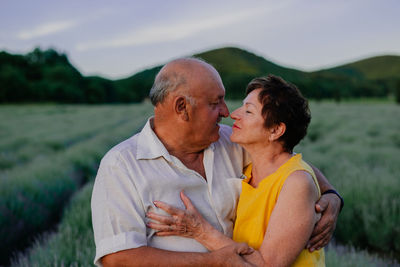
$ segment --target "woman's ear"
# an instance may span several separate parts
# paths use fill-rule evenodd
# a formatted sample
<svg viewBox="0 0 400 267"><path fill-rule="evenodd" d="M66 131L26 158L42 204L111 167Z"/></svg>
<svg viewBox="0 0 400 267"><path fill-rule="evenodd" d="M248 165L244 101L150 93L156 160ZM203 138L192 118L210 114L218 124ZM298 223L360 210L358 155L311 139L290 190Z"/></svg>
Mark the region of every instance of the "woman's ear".
<svg viewBox="0 0 400 267"><path fill-rule="evenodd" d="M285 133L286 129L286 125L282 122L280 123L275 125L270 128L270 133L269 140L271 141L275 141L277 140Z"/></svg>
<svg viewBox="0 0 400 267"><path fill-rule="evenodd" d="M187 108L187 101L185 97L183 96L177 96L174 101L174 107L175 113L185 121L189 120Z"/></svg>

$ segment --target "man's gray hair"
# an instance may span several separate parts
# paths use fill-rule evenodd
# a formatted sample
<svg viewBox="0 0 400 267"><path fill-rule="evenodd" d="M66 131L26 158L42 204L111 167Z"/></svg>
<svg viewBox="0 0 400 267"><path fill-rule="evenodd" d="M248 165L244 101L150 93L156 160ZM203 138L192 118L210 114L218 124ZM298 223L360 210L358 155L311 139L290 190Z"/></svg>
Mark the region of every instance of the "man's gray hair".
<svg viewBox="0 0 400 267"><path fill-rule="evenodd" d="M186 85L186 78L184 73L178 73L175 71L165 71L165 67L169 64L168 64L163 67L156 76L152 87L150 91L149 96L151 101L154 106L159 103L162 103L166 97L169 93L175 91L178 87ZM199 58L190 57L188 58L183 58L175 60L169 63L174 63L174 62L178 61L188 61L186 62L195 61L205 64L210 65L210 64ZM186 98L193 106L195 103L195 99L185 93Z"/></svg>
<svg viewBox="0 0 400 267"><path fill-rule="evenodd" d="M175 72L171 73L167 73L160 71L155 78L154 83L149 93L150 99L153 105L156 106L157 103L162 103L167 95L171 92L175 91L178 87L184 85L186 82L185 76L184 78L183 75L180 75Z"/></svg>

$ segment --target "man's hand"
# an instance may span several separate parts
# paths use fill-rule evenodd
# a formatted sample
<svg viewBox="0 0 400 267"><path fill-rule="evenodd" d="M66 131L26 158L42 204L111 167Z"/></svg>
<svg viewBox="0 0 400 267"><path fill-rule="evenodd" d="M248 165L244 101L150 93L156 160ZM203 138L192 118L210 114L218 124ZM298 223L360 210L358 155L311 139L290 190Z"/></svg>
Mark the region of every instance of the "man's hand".
<svg viewBox="0 0 400 267"><path fill-rule="evenodd" d="M340 210L340 206L341 202L338 196L334 194L326 194L321 196L320 200L316 204L316 212L322 214L321 218L316 225L311 236L311 238L307 245L307 249L311 252L318 250L327 245L331 239L334 231L336 227L337 220Z"/></svg>
<svg viewBox="0 0 400 267"><path fill-rule="evenodd" d="M252 254L255 251L245 243L235 243L237 244L230 245L214 251L209 254L213 258L213 262L217 264L215 265L222 266L255 266L250 263L244 260L243 256Z"/></svg>

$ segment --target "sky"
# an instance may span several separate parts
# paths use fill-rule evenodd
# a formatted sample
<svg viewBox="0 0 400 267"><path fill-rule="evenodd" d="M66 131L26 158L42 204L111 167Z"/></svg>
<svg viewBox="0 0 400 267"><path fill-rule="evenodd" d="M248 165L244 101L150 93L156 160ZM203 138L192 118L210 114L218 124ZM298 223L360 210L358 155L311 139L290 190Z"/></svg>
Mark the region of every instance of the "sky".
<svg viewBox="0 0 400 267"><path fill-rule="evenodd" d="M127 77L141 70L165 63L172 59L227 46L233 46L245 49L283 66L309 71L330 67L372 56L388 54L400 56L400 0L325 0L285 0L275 1L249 0L245 1L225 0L180 1L176 0L116 0L112 1L100 0L61 1L53 0L0 0L0 49L11 53L20 54L30 52L37 46L43 49L52 48L67 55L71 62L83 75L99 75L107 78L116 79Z"/></svg>

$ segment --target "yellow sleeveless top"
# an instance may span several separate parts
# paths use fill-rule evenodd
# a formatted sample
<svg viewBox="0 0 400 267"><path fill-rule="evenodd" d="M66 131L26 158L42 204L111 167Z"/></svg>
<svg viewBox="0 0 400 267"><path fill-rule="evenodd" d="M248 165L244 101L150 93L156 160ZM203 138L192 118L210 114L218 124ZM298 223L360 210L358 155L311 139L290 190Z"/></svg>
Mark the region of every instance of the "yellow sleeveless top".
<svg viewBox="0 0 400 267"><path fill-rule="evenodd" d="M320 197L320 189L314 173L311 167L302 160L301 154L296 154L285 163L279 167L277 171L260 181L257 188L255 188L248 184L251 178L252 165L250 164L246 169L244 173L247 178L242 181L242 188L237 209L237 215L233 235L233 240L237 242L244 242L255 249L259 249L263 241L271 214L278 199L281 190L285 181L289 175L295 171L302 170L306 171L311 174L318 189ZM325 266L325 257L323 248L310 254L309 250L304 249L298 257L292 266Z"/></svg>

